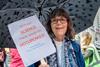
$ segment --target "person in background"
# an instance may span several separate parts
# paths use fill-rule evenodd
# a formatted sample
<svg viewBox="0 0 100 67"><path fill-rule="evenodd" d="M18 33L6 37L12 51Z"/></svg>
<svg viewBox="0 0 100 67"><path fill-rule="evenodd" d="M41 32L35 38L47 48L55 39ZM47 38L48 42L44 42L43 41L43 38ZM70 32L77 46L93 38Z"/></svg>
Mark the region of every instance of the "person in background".
<svg viewBox="0 0 100 67"><path fill-rule="evenodd" d="M73 29L71 21L69 16L67 12L62 8L57 8L55 9L50 13L50 17L48 22L47 24L47 28L46 28L51 38L53 43L54 43L56 50L57 51L53 54L47 57L45 63L42 63L38 66L41 67L85 67L85 64L83 56L81 52L80 46L77 42L73 41Z"/></svg>
<svg viewBox="0 0 100 67"><path fill-rule="evenodd" d="M83 32L83 38L82 36L83 40L82 46L83 52L83 53L85 61L85 66L88 67L100 67L100 57L98 52L93 42L92 43L93 39L92 41L92 36L89 32L85 32L84 34Z"/></svg>
<svg viewBox="0 0 100 67"><path fill-rule="evenodd" d="M6 56L5 63L5 67L11 67L9 66L10 62L11 58L10 60L11 56L10 58L10 53L9 49L11 48L4 48L5 50Z"/></svg>
<svg viewBox="0 0 100 67"><path fill-rule="evenodd" d="M25 67L21 58L19 54L17 49L15 48L11 48L9 49L10 53L10 62L9 66L12 67Z"/></svg>
<svg viewBox="0 0 100 67"><path fill-rule="evenodd" d="M89 32L84 32L83 31L82 36L81 46L83 54L85 54L83 53L87 51L86 50L88 47L92 42L92 37Z"/></svg>
<svg viewBox="0 0 100 67"><path fill-rule="evenodd" d="M6 56L4 48L0 48L0 67L4 67L4 63L6 58Z"/></svg>
<svg viewBox="0 0 100 67"><path fill-rule="evenodd" d="M18 51L17 48L9 48L10 54L10 62L9 67L25 67L21 57L20 56ZM34 67L34 64L31 65L27 67Z"/></svg>

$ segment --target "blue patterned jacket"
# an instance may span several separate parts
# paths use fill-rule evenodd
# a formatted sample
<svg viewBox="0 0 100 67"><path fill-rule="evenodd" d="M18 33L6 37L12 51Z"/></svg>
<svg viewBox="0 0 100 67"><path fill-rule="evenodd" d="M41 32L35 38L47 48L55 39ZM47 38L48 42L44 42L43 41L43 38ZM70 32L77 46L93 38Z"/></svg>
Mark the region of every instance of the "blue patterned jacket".
<svg viewBox="0 0 100 67"><path fill-rule="evenodd" d="M80 45L75 41L70 40L66 40L65 42L70 41L74 50L74 51L76 58L76 62L78 66L79 67L85 67L85 63L81 50ZM49 63L50 67L58 67L57 59L58 61L57 57L56 59L57 55L56 53L53 54L47 57L48 65Z"/></svg>
<svg viewBox="0 0 100 67"><path fill-rule="evenodd" d="M74 41L70 41L72 42L72 45L75 51L76 58L78 66L79 67L85 67L85 63L81 50L80 45Z"/></svg>

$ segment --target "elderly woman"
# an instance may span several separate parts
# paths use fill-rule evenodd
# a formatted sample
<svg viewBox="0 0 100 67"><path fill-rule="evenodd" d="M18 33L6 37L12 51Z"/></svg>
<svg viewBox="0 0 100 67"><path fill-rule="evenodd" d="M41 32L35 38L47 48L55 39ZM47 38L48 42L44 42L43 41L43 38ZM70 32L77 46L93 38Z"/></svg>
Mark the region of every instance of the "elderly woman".
<svg viewBox="0 0 100 67"><path fill-rule="evenodd" d="M55 9L51 12L49 20L47 24L47 30L51 38L53 43L54 43L56 49L56 53L55 53L51 55L46 58L47 62L48 63L40 64L39 67L85 67L85 63L81 52L80 45L76 43L76 42L72 40L73 38L73 32L74 34L72 24L70 18L68 14L65 10L61 8L56 8L58 9Z"/></svg>

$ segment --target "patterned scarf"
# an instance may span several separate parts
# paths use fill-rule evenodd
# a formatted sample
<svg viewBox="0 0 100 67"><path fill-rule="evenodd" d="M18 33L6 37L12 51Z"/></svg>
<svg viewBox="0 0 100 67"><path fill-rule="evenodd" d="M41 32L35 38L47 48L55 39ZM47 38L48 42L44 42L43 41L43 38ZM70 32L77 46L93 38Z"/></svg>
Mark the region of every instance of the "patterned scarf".
<svg viewBox="0 0 100 67"><path fill-rule="evenodd" d="M62 53L63 57L62 55L63 61L62 59L63 65L63 67L78 67L76 63L76 58L73 47L72 46L71 41L69 40L65 40L67 41L64 41L63 47L64 47L62 52L64 53ZM47 58L48 63L50 66L51 67L60 67L58 65L57 52L53 54L48 57Z"/></svg>

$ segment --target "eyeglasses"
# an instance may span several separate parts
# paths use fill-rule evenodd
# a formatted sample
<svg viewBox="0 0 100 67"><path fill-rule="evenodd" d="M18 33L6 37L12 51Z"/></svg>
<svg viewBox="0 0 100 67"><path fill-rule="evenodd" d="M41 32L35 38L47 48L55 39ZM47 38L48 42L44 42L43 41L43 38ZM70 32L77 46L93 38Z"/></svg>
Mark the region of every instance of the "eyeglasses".
<svg viewBox="0 0 100 67"><path fill-rule="evenodd" d="M62 18L60 19L51 19L51 21L53 24L57 24L59 20L62 24L67 22L64 21L67 21L66 18Z"/></svg>

